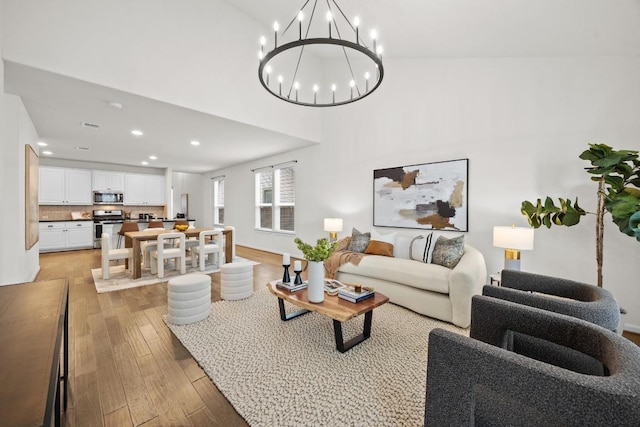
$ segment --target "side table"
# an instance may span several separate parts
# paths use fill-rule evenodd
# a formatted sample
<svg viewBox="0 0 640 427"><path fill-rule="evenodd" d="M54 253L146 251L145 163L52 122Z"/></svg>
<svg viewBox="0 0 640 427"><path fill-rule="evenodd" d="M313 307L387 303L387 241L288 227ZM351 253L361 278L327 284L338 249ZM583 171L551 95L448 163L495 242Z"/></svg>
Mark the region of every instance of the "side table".
<svg viewBox="0 0 640 427"><path fill-rule="evenodd" d="M490 279L490 285L491 285L501 286L501 273L497 273L489 275Z"/></svg>

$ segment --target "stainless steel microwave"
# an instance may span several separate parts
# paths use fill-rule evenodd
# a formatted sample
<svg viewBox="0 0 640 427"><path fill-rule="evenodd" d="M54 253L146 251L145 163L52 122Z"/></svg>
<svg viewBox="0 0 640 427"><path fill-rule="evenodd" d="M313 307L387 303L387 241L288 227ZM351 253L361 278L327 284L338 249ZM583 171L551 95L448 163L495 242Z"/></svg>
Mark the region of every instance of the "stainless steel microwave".
<svg viewBox="0 0 640 427"><path fill-rule="evenodd" d="M124 201L122 192L102 191L93 191L93 204L100 205L100 204L107 205L122 205Z"/></svg>

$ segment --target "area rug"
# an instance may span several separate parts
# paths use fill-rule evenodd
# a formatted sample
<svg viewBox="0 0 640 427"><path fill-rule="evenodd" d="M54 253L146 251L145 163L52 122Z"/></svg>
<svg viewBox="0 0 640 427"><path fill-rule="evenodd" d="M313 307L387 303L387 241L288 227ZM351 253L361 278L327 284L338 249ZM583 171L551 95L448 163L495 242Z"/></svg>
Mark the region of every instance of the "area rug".
<svg viewBox="0 0 640 427"><path fill-rule="evenodd" d="M180 326L167 324L242 417L252 426L422 426L424 421L428 333L438 326L467 336L469 331L415 313L393 304L386 304L374 310L371 337L343 354L336 351L332 319L316 313L310 313L286 322L280 320L276 297L264 289L245 300L214 302L209 318L193 324ZM363 316L345 322L343 329L346 340L362 331ZM285 303L289 311L297 309Z"/></svg>
<svg viewBox="0 0 640 427"><path fill-rule="evenodd" d="M160 279L155 275L151 274L149 269L142 269L142 276L138 279L132 279L131 274L125 269L124 264L119 265L112 265L110 269L110 279L106 280L102 279L102 268L96 268L91 270L92 275L97 292L102 293L161 283L166 282L173 277L180 275L179 270L165 268L165 274L164 278ZM209 274L221 271L216 264L210 264L205 266L204 274ZM187 273L201 273L198 267L193 268L189 259L187 259ZM233 262L249 262L259 266L258 262L252 261L236 256Z"/></svg>

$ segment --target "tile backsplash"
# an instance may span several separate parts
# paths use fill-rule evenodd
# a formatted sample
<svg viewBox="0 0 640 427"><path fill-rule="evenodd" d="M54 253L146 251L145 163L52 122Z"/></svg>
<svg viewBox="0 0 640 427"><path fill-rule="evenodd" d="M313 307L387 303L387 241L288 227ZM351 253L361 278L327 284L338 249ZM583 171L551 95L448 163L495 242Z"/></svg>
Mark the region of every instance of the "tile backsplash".
<svg viewBox="0 0 640 427"><path fill-rule="evenodd" d="M131 219L137 219L140 213L151 214L163 219L166 215L165 206L125 206L97 205L79 206L39 205L39 219L42 221L53 220L51 221L62 220L71 220L71 212L79 211L82 212L87 212L91 215L93 210L111 210L118 209L130 214Z"/></svg>

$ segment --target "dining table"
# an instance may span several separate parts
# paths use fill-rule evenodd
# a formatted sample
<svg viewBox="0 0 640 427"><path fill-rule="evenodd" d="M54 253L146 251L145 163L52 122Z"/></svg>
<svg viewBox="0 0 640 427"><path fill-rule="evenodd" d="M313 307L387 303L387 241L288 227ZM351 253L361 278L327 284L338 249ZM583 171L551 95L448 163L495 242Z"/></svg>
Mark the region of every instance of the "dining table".
<svg viewBox="0 0 640 427"><path fill-rule="evenodd" d="M180 232L185 234L186 237L199 237L200 232L215 229L212 227L203 227L199 228L190 228L184 231L180 231L173 229L169 230L160 228L150 228L140 231L133 231L125 232L125 247L131 247L133 251L132 259L134 265L131 267L133 279L138 279L142 276L141 255L141 242L144 241L156 240L159 235L166 233ZM232 229L222 229L218 229L223 235L225 239L225 245L224 249L225 259L225 263L232 262L233 244Z"/></svg>

